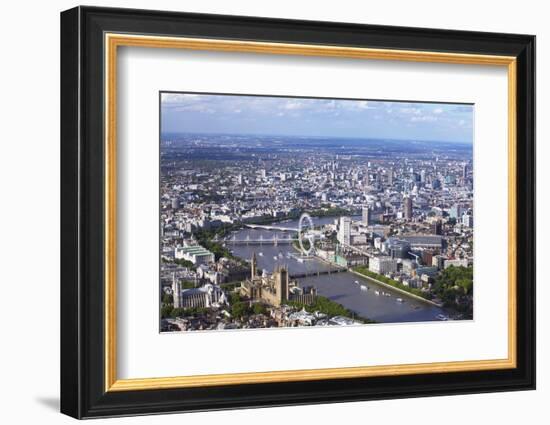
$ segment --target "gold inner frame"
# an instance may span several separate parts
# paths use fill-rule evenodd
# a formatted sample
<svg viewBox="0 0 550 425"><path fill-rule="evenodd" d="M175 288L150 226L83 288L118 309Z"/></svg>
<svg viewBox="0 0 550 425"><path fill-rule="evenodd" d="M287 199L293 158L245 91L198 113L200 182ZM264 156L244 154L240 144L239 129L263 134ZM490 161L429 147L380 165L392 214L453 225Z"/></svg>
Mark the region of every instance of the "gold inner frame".
<svg viewBox="0 0 550 425"><path fill-rule="evenodd" d="M105 33L105 135L105 283L105 391L123 391L278 382L416 374L490 370L515 368L517 364L516 349L516 296L517 274L516 255L517 251L516 206L516 83L516 58L512 56L502 56L350 47L191 38L167 37ZM508 357L503 359L372 366L222 374L167 377L160 378L118 379L116 369L117 356L116 293L116 198L116 182L117 48L121 46L239 52L290 55L316 56L400 61L502 66L507 68L508 76Z"/></svg>

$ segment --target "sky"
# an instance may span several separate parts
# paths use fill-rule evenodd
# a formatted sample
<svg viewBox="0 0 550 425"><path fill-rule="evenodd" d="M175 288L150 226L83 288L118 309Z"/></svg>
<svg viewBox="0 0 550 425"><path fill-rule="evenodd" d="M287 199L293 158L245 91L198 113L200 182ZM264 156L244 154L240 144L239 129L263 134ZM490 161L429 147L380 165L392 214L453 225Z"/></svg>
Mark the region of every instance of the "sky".
<svg viewBox="0 0 550 425"><path fill-rule="evenodd" d="M222 95L179 93L161 93L161 117L162 133L198 133L333 137L372 138L458 142L471 144L473 139L473 106L461 104L446 104L398 102L394 101L349 100L235 95Z"/></svg>

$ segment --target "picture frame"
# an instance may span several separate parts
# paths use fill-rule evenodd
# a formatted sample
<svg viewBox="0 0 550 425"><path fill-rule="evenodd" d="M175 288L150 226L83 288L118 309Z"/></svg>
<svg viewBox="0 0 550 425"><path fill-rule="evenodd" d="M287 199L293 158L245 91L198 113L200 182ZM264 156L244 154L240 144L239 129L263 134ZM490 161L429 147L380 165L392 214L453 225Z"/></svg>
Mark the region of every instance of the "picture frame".
<svg viewBox="0 0 550 425"><path fill-rule="evenodd" d="M535 389L535 36L443 30L153 11L88 7L77 7L61 13L61 412L76 418L82 418L306 404ZM120 82L117 55L121 47L280 55L299 57L392 61L399 63L485 65L505 68L507 73L508 119L508 180L494 184L507 186L508 204L506 209L508 232L507 332L508 356L504 359L452 361L387 365L266 371L120 379L117 370L120 360L117 355L117 267L117 194L121 189L117 184L117 121L122 115L116 95Z"/></svg>

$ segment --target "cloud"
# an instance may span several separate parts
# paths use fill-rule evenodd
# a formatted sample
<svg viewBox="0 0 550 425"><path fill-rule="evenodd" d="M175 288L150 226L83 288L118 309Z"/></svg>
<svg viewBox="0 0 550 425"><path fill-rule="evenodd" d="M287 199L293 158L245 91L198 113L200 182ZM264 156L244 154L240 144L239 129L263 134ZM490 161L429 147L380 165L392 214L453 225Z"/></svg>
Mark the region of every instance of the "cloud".
<svg viewBox="0 0 550 425"><path fill-rule="evenodd" d="M351 111L355 111L359 112L371 109L377 109L376 102L373 103L365 100L339 100L334 102L334 107Z"/></svg>
<svg viewBox="0 0 550 425"><path fill-rule="evenodd" d="M241 95L220 95L185 93L163 93L161 97L162 112L174 122L173 127L200 132L210 128L232 132L246 131L257 132L265 131L273 134L279 131L297 134L332 134L335 122L347 129L340 134L360 134L401 137L401 133L419 138L433 138L441 132L455 138L472 128L473 105L435 104L416 102L354 100ZM283 131L281 125L284 121Z"/></svg>
<svg viewBox="0 0 550 425"><path fill-rule="evenodd" d="M200 104L202 103L194 104L184 104L179 103L171 105L162 105L168 107L171 111L176 112L193 112L211 114L215 113L216 109L212 107L207 104Z"/></svg>
<svg viewBox="0 0 550 425"><path fill-rule="evenodd" d="M201 95L188 93L161 93L161 100L162 104L172 104L187 103L188 101L199 100Z"/></svg>
<svg viewBox="0 0 550 425"><path fill-rule="evenodd" d="M281 106L282 109L293 110L304 109L307 107L306 106L303 102L294 100L288 100L282 105Z"/></svg>
<svg viewBox="0 0 550 425"><path fill-rule="evenodd" d="M418 115L422 112L420 108L416 107L403 107L399 109L399 113L400 112L404 114L409 114Z"/></svg>
<svg viewBox="0 0 550 425"><path fill-rule="evenodd" d="M452 110L453 112L464 113L469 113L473 112L473 109L474 105L457 105L459 106L455 106Z"/></svg>
<svg viewBox="0 0 550 425"><path fill-rule="evenodd" d="M410 121L413 122L434 122L438 121L438 118L434 116L430 115L423 115L419 116L414 116L410 118Z"/></svg>

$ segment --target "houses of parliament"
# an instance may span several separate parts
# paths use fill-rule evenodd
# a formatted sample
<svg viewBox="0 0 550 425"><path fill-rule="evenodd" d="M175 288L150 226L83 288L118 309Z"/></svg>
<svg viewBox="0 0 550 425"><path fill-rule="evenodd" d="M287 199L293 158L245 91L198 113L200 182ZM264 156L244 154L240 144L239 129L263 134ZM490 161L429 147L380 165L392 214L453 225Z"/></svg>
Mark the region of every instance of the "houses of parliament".
<svg viewBox="0 0 550 425"><path fill-rule="evenodd" d="M303 288L299 287L296 280L291 280L287 268L278 265L271 276L265 272L260 275L258 274L256 253L254 253L251 260L251 270L250 277L241 282L240 291L241 296L247 297L254 302L262 302L278 308L287 301L309 305L315 301L317 291L315 287L307 287Z"/></svg>

